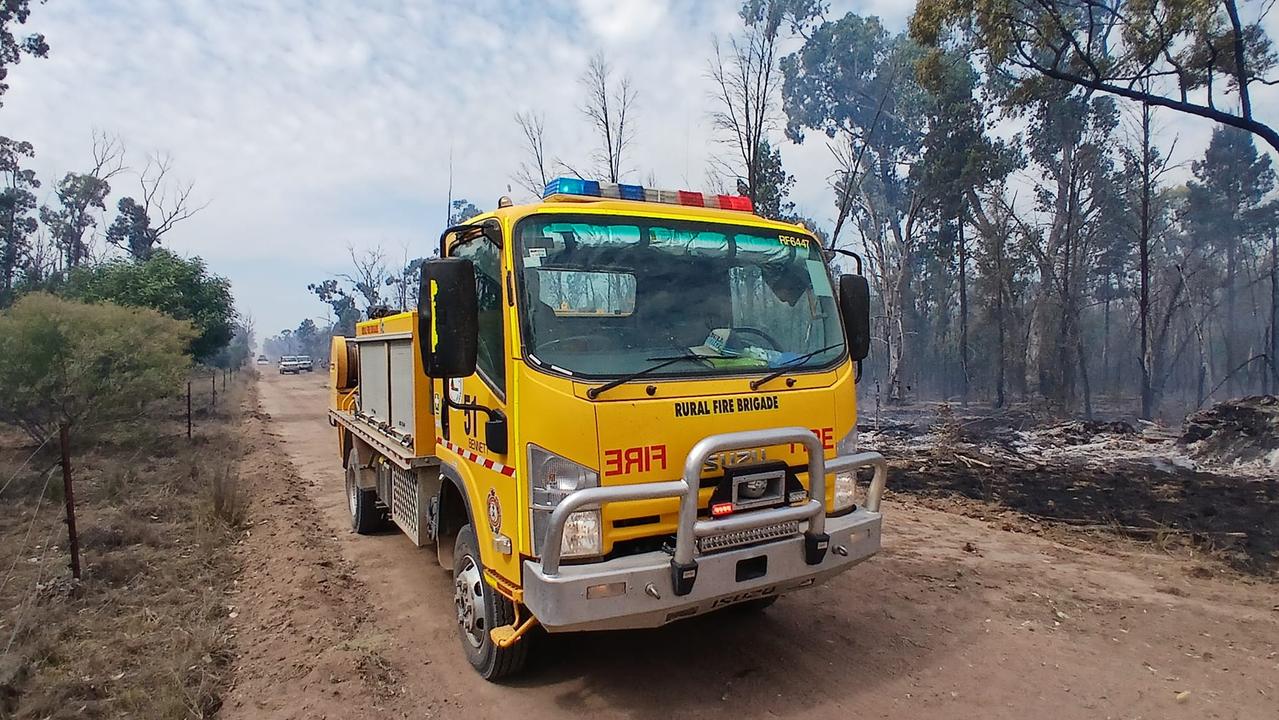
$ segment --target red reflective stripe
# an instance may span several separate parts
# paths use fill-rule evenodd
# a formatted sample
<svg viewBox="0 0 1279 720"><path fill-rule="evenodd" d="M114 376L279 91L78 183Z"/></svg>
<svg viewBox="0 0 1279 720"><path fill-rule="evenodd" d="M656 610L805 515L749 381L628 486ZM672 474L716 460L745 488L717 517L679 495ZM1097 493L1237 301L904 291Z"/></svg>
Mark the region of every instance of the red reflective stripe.
<svg viewBox="0 0 1279 720"><path fill-rule="evenodd" d="M466 460L497 472L509 477L513 477L515 472L514 468L485 457L456 445L451 442L437 437L437 443L454 452Z"/></svg>

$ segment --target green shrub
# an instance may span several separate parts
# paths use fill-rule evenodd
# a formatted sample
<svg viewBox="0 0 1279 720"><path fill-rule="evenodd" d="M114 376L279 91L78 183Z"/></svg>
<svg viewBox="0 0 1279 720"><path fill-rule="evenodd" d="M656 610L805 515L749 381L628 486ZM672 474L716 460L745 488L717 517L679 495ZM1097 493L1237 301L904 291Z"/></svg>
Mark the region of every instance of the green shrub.
<svg viewBox="0 0 1279 720"><path fill-rule="evenodd" d="M22 297L0 317L0 422L20 427L39 443L54 434L62 424L68 428L84 423L99 423L136 417L145 403L173 393L184 383L191 360L186 351L195 334L190 323L174 319L151 309L122 307L111 303L87 304L39 292Z"/></svg>
<svg viewBox="0 0 1279 720"><path fill-rule="evenodd" d="M201 258L183 258L167 250L157 249L148 259L141 261L130 259L115 260L92 266L75 268L64 293L69 297L89 302L109 302L124 306L151 308L177 319L190 321L197 331L190 341L189 351L197 360L206 361L211 359L232 340L235 330L236 311L228 279L209 273Z"/></svg>

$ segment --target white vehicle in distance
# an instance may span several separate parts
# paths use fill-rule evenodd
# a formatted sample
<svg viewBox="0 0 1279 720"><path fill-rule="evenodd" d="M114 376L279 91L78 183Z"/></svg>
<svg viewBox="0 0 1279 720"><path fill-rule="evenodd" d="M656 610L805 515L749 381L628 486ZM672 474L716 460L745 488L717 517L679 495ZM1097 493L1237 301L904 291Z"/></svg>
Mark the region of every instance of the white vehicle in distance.
<svg viewBox="0 0 1279 720"><path fill-rule="evenodd" d="M269 360L267 356L263 354L259 354L256 359L256 364L260 365L264 365L269 364Z"/></svg>
<svg viewBox="0 0 1279 720"><path fill-rule="evenodd" d="M310 356L282 356L278 368L280 374L290 373L297 374L303 372L313 372L313 365Z"/></svg>

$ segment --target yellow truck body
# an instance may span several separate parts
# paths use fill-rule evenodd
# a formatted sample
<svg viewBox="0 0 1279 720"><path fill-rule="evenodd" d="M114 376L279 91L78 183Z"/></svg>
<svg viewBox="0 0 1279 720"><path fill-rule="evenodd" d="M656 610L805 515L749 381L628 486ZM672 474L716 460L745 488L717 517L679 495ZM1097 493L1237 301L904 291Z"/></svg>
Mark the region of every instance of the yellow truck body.
<svg viewBox="0 0 1279 720"><path fill-rule="evenodd" d="M827 256L805 228L732 210L556 194L541 203L498 208L442 235L440 255L471 260L476 279L478 343L476 372L464 378L431 378L425 359L441 342L432 323L444 314L439 286L424 280L422 309L358 323L354 338L334 338L332 421L347 474L353 517L383 514L422 547L434 545L441 565L485 578L468 612L461 579L456 590L463 646L482 675L495 678L519 668L521 636L537 622L551 632L652 627L742 602L764 603L785 592L816 583L870 556L879 549L883 457L856 450L856 365L845 342ZM465 548L474 567L458 567L459 533L469 525ZM874 477L857 487L860 468Z"/></svg>

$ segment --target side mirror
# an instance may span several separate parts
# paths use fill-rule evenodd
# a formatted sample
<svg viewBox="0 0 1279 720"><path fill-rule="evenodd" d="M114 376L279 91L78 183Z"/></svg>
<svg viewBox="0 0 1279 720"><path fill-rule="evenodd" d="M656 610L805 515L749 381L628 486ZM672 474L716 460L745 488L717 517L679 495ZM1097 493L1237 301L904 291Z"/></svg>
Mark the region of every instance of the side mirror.
<svg viewBox="0 0 1279 720"><path fill-rule="evenodd" d="M846 274L839 277L839 305L851 358L855 361L862 361L869 355L870 345L870 295L868 281L864 276Z"/></svg>
<svg viewBox="0 0 1279 720"><path fill-rule="evenodd" d="M428 376L444 379L468 377L476 371L478 340L478 311L474 268L471 260L455 258L440 258L423 263L419 290L418 317L422 362Z"/></svg>
<svg viewBox="0 0 1279 720"><path fill-rule="evenodd" d="M496 454L503 455L508 454L508 429L506 417L500 413L490 414L485 423L485 444L488 450Z"/></svg>

